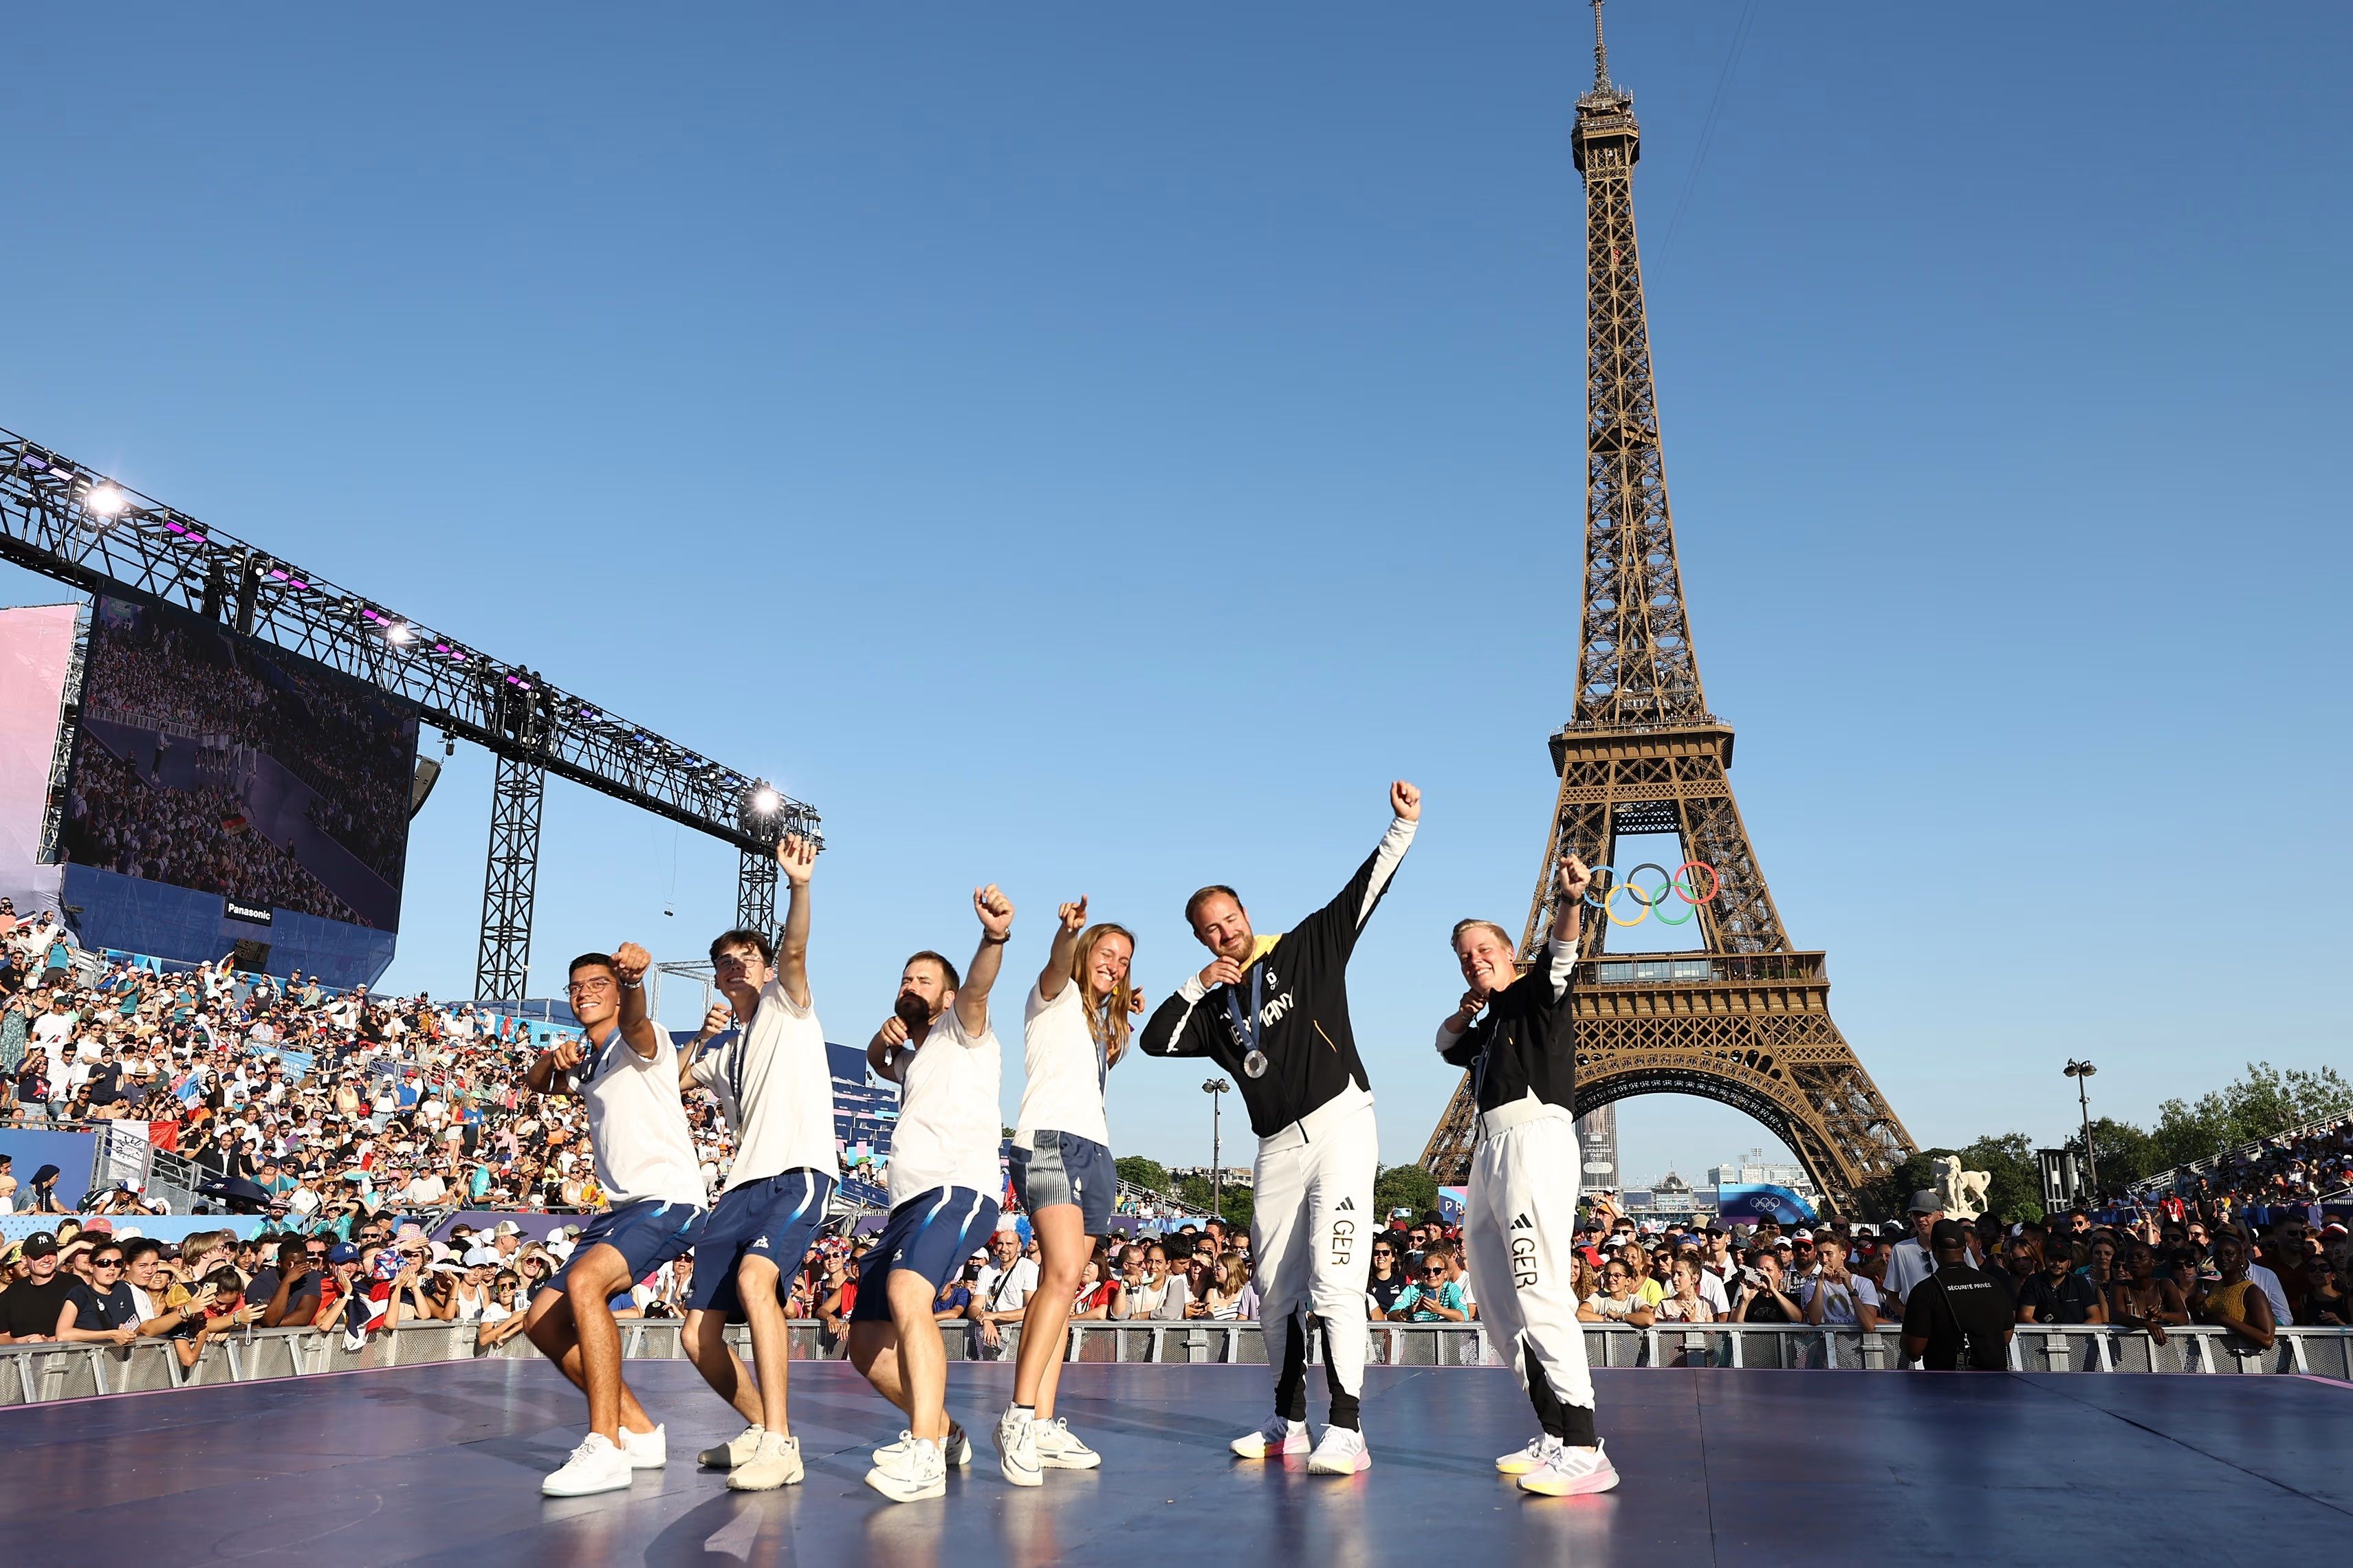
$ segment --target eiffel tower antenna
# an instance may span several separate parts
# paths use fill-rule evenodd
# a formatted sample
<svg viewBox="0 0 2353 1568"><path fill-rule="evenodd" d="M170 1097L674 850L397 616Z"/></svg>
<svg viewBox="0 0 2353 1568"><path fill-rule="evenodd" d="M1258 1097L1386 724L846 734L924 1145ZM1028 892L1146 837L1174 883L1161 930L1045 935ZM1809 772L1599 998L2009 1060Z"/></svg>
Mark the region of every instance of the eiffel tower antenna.
<svg viewBox="0 0 2353 1568"><path fill-rule="evenodd" d="M1595 86L1578 100L1571 150L1587 191L1588 396L1586 514L1580 577L1581 628L1571 718L1549 742L1560 784L1519 952L1523 966L1535 963L1549 936L1549 880L1558 856L1572 850L1601 872L1584 920L1576 982L1577 1106L1590 1147L1594 1121L1621 1099L1659 1091L1701 1095L1746 1110L1789 1146L1835 1213L1855 1215L1876 1205L1897 1163L1915 1147L1830 1016L1825 954L1791 948L1727 781L1735 734L1707 706L1693 642L1666 485L1630 183L1641 143L1630 93L1609 80L1599 0L1595 0ZM1446 1183L1464 1180L1476 1131L1476 1105L1466 1074L1420 1162ZM1650 925L1696 928L1698 949L1603 954L1609 932ZM1613 868L1621 836L1676 835L1679 864Z"/></svg>

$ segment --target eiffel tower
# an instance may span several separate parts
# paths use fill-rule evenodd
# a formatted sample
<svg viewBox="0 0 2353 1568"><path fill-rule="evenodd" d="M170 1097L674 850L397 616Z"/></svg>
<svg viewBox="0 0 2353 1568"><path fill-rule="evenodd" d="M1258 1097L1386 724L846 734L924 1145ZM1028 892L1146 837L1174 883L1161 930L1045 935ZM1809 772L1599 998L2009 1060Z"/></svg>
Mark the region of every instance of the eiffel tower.
<svg viewBox="0 0 2353 1568"><path fill-rule="evenodd" d="M1792 1149L1834 1213L1852 1217L1877 1205L1885 1178L1915 1146L1831 1018L1824 953L1791 948L1727 781L1735 733L1708 710L1691 639L1665 482L1630 188L1641 137L1628 92L1609 80L1599 0L1595 0L1595 83L1577 101L1573 158L1587 184L1588 335L1588 488L1577 684L1572 718L1549 742L1560 786L1519 951L1523 966L1533 963L1548 937L1551 870L1564 849L1612 868L1620 836L1676 833L1683 862L1636 883L1619 867L1595 883L1603 907L1585 910L1576 987L1577 1110L1581 1119L1630 1096L1664 1092L1697 1095L1740 1108ZM1465 1180L1477 1124L1469 1075L1464 1076L1420 1160L1443 1183ZM1609 927L1648 923L1645 911L1697 924L1698 951L1602 954Z"/></svg>

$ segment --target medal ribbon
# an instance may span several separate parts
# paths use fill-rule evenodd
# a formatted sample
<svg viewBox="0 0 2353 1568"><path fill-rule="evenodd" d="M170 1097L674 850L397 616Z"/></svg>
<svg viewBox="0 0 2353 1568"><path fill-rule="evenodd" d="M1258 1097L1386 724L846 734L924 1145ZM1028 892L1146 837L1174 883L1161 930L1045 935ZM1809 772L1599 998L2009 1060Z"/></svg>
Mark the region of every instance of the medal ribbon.
<svg viewBox="0 0 2353 1568"><path fill-rule="evenodd" d="M1260 1046L1262 1026L1261 1011L1264 969L1254 965L1250 980L1250 1007L1246 1020L1238 1004L1238 985L1229 985L1226 1005L1238 1035L1246 1049L1246 1056L1262 1056Z"/></svg>

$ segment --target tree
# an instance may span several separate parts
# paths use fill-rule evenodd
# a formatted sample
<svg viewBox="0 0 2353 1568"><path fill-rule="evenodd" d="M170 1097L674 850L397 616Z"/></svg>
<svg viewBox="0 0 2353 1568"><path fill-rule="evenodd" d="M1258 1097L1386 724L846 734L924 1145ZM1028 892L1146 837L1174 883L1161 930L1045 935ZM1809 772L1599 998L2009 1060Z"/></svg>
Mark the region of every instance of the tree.
<svg viewBox="0 0 2353 1568"><path fill-rule="evenodd" d="M2092 1147L2101 1186L2105 1192L2133 1184L2168 1166L2169 1163L2161 1157L2156 1138L2131 1123L2096 1117L2092 1123ZM2083 1158L2084 1140L2080 1131L2062 1146Z"/></svg>
<svg viewBox="0 0 2353 1568"><path fill-rule="evenodd" d="M1921 1151L1898 1163L1890 1184L1895 1190L1892 1206L1900 1212L1914 1192L1935 1189L1934 1160L1944 1157L1957 1157L1963 1170L1984 1171L1989 1177L1986 1210L2005 1220L2044 1219L2039 1167L2026 1135L2015 1132L1980 1138L1960 1149L1933 1148Z"/></svg>
<svg viewBox="0 0 2353 1568"><path fill-rule="evenodd" d="M1432 1173L1418 1164L1405 1164L1380 1169L1377 1174L1374 1192L1376 1221L1398 1207L1410 1208L1417 1217L1438 1209L1438 1184Z"/></svg>
<svg viewBox="0 0 2353 1568"><path fill-rule="evenodd" d="M1254 1213L1254 1194L1250 1187L1228 1183L1217 1195L1221 1200L1221 1215L1234 1227L1248 1228ZM1213 1187L1208 1176L1188 1174L1174 1183L1175 1197L1189 1212L1207 1215L1212 1212Z"/></svg>
<svg viewBox="0 0 2353 1568"><path fill-rule="evenodd" d="M1980 1138L1958 1152L1965 1170L1984 1170L1989 1177L1986 1204L1987 1211L2006 1221L2040 1220L2046 1216L2041 1195L2040 1168L2032 1147L2023 1133L2013 1132Z"/></svg>
<svg viewBox="0 0 2353 1568"><path fill-rule="evenodd" d="M2295 1127L2353 1111L2353 1087L2334 1068L2275 1069L2267 1062L2250 1062L2242 1078L2190 1103L2177 1098L2162 1102L2154 1141L2155 1171L2200 1161L2237 1146L2271 1137Z"/></svg>
<svg viewBox="0 0 2353 1568"><path fill-rule="evenodd" d="M1144 1156L1131 1155L1118 1158L1114 1163L1116 1175L1120 1181L1157 1193L1167 1193L1170 1189L1170 1179L1166 1168L1159 1163Z"/></svg>

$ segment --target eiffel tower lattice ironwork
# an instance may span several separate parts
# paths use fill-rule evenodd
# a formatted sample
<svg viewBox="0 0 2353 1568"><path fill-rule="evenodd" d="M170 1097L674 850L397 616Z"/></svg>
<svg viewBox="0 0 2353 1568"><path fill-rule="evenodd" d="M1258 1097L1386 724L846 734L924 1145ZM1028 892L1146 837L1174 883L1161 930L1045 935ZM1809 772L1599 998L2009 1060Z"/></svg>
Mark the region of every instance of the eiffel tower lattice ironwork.
<svg viewBox="0 0 2353 1568"><path fill-rule="evenodd" d="M1577 102L1573 153L1588 192L1588 479L1581 636L1573 719L1549 742L1560 787L1519 952L1531 963L1549 934L1549 872L1564 849L1609 868L1620 836L1676 833L1683 864L1657 871L1702 902L1659 886L1662 905L1697 921L1697 952L1602 954L1610 915L1634 916L1649 889L1638 886L1586 914L1576 985L1577 1110L1581 1116L1630 1096L1672 1091L1710 1098L1749 1112L1791 1148L1834 1212L1851 1215L1871 1208L1883 1182L1915 1146L1831 1018L1824 953L1791 949L1727 781L1734 731L1707 710L1690 632L1666 489L1630 187L1640 142L1630 93L1610 81L1596 0L1596 82ZM1476 1130L1475 1105L1467 1074L1426 1148L1421 1163L1444 1183L1465 1180ZM1630 888L1623 871L1597 883L1597 890Z"/></svg>

